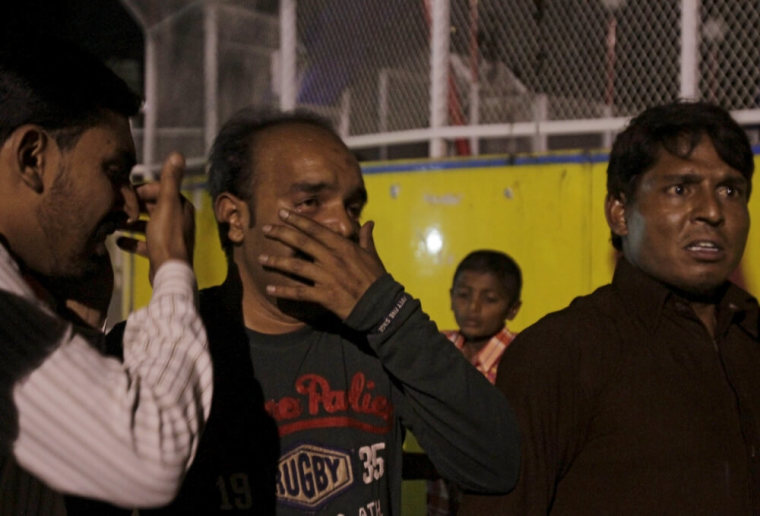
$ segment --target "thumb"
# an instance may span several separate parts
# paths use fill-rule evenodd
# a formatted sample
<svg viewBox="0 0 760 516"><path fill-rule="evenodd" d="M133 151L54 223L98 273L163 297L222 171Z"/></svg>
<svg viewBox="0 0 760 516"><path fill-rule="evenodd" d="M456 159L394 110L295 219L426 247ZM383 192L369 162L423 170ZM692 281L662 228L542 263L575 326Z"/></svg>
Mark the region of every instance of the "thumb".
<svg viewBox="0 0 760 516"><path fill-rule="evenodd" d="M375 255L377 255L373 235L374 225L374 221L368 221L360 227L359 236L359 243L360 247L366 250Z"/></svg>

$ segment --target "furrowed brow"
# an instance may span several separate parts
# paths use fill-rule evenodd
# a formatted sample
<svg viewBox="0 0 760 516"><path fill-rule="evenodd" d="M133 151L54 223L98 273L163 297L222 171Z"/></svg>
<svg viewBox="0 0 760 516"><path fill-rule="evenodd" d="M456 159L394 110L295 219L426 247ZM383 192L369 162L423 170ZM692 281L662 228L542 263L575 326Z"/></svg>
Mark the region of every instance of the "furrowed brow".
<svg viewBox="0 0 760 516"><path fill-rule="evenodd" d="M291 185L290 190L293 193L309 193L314 194L332 188L329 184L325 182L298 182Z"/></svg>
<svg viewBox="0 0 760 516"><path fill-rule="evenodd" d="M746 176L739 172L731 170L731 172L727 172L721 181L723 182L742 183L747 183L749 182Z"/></svg>
<svg viewBox="0 0 760 516"><path fill-rule="evenodd" d="M661 176L663 181L663 182L670 183L676 182L681 183L696 183L700 182L704 177L700 175L695 173L688 172L680 173L668 174Z"/></svg>
<svg viewBox="0 0 760 516"><path fill-rule="evenodd" d="M742 176L733 176L733 175L725 178L718 183L721 185L726 185L730 186L744 188L748 188L749 182L746 177Z"/></svg>

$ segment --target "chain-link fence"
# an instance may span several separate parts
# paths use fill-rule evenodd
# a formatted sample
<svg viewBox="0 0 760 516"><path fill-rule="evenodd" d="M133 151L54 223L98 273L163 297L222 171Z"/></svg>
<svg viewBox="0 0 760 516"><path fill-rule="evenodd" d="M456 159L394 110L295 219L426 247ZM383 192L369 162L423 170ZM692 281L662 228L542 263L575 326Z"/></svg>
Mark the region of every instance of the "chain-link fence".
<svg viewBox="0 0 760 516"><path fill-rule="evenodd" d="M632 116L646 106L688 96L712 100L732 110L755 110L760 82L760 38L757 31L760 3L725 0L682 1L568 0L452 0L449 12L450 33L446 107L449 126L602 119ZM430 127L430 69L431 23L430 10L433 2L366 0L336 8L334 0L299 2L299 36L303 35L304 68L312 73L309 91L333 92L323 100L348 95L352 96L349 137ZM313 13L327 13L353 28L344 32L337 23L332 31L322 28L320 45L307 44L306 28L315 26ZM449 153L468 153L471 149L450 137ZM563 126L568 133L585 133L584 123ZM684 16L696 16L694 27L684 27Z"/></svg>
<svg viewBox="0 0 760 516"><path fill-rule="evenodd" d="M444 140L440 153L455 154L603 146L627 118L647 106L684 96L715 101L738 114L743 124L760 124L757 106L760 89L760 3L741 0L283 0L275 1L211 0L121 0L142 16L149 57L147 63L146 157L153 161L167 149L179 147L191 156L203 156L220 122L242 105L306 107L332 119L349 144L368 157L427 156L429 140Z"/></svg>
<svg viewBox="0 0 760 516"><path fill-rule="evenodd" d="M152 164L155 171L158 162L174 149L186 154L192 172L202 172L207 151L221 123L243 106L277 106L279 102L273 65L278 53L278 20L275 15L255 9L256 3L245 0L121 0L141 25L145 35L145 103L142 119L137 122L137 144L144 163Z"/></svg>

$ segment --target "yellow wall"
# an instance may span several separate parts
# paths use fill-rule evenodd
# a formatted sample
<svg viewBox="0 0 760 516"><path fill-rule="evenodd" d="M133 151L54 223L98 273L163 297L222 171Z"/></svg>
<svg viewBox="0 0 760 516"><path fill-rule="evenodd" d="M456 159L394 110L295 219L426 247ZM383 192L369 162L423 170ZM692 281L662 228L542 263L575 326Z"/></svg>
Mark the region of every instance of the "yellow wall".
<svg viewBox="0 0 760 516"><path fill-rule="evenodd" d="M448 291L456 264L471 250L481 248L499 249L511 255L522 268L524 277L523 308L513 326L520 329L550 310L559 309L580 292L586 292L609 276L605 261L595 260L594 248L588 245L598 230L593 212L602 205L593 202L595 165L587 164L548 164L541 166L496 166L371 174L365 176L371 198L365 216L377 221L376 238L378 248L387 267L415 296L420 297L426 310L442 328L454 328L454 320L449 307ZM442 235L442 247L438 253L430 253L424 242L432 230ZM603 271L595 276L592 271L601 267Z"/></svg>

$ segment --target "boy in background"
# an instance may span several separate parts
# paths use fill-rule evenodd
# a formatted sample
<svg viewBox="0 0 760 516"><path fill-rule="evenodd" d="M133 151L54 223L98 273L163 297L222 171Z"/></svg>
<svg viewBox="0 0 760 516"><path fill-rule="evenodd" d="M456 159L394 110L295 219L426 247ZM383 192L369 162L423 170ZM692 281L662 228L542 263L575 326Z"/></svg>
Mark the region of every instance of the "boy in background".
<svg viewBox="0 0 760 516"><path fill-rule="evenodd" d="M450 294L451 305L459 331L444 331L446 335L474 366L493 383L495 379L499 360L504 351L516 335L506 327L506 322L512 320L517 314L521 305L522 274L519 267L514 260L503 252L488 250L480 250L472 252L463 259L456 269Z"/></svg>
<svg viewBox="0 0 760 516"><path fill-rule="evenodd" d="M502 355L516 335L507 328L506 323L514 318L520 309L522 280L521 270L514 260L503 252L492 250L479 250L469 253L457 266L450 291L451 305L459 330L444 331L445 335L486 378L493 384L496 378L497 369ZM447 516L456 514L459 505L460 493L455 485L443 479L427 481L428 516Z"/></svg>

